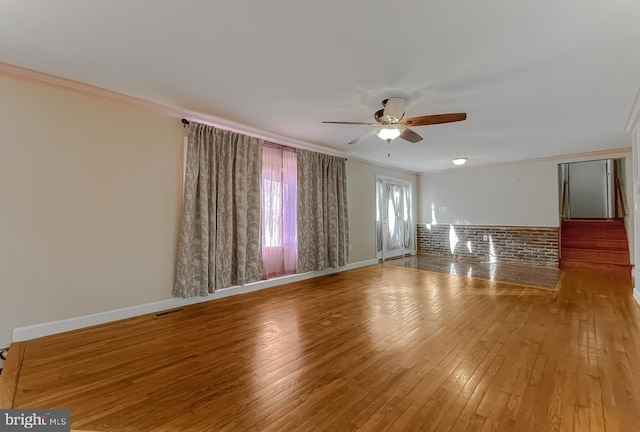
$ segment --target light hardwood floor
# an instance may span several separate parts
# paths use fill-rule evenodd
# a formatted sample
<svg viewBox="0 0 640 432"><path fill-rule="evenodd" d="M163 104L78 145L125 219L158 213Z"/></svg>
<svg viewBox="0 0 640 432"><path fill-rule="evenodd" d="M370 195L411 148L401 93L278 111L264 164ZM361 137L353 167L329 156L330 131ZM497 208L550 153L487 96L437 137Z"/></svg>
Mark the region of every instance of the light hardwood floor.
<svg viewBox="0 0 640 432"><path fill-rule="evenodd" d="M102 431L348 431L416 431L640 431L640 308L631 295L631 281L628 277L569 270L557 292L389 265L378 265L192 306L158 318L151 315L26 342L9 353L23 352L21 363L10 372L18 377L13 407L71 408L73 428Z"/></svg>

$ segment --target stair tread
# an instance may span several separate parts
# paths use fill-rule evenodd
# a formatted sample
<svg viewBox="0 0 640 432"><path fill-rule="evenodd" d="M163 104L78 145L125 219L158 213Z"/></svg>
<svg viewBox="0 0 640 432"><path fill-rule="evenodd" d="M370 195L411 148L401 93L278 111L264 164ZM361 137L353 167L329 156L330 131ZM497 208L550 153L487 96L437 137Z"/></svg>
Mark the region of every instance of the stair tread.
<svg viewBox="0 0 640 432"><path fill-rule="evenodd" d="M626 232L624 238L612 238L607 236L605 237L594 237L592 233L588 233L587 232L588 236L582 235L584 236L580 236L568 235L569 234L576 234L574 233L569 233L563 232L562 237L563 238L572 238L585 239L596 238L606 240L608 239L618 241L622 241L626 240Z"/></svg>
<svg viewBox="0 0 640 432"><path fill-rule="evenodd" d="M567 238L563 237L562 240L572 243L573 242L596 242L609 245L620 245L627 246L627 239L610 239L606 238L602 239L586 238L573 238L571 237Z"/></svg>
<svg viewBox="0 0 640 432"><path fill-rule="evenodd" d="M570 224L577 223L575 224L586 223L591 223L595 224L602 223L621 223L625 222L623 218L574 218L570 219L565 219L561 222L564 224Z"/></svg>
<svg viewBox="0 0 640 432"><path fill-rule="evenodd" d="M588 248L568 247L564 247L564 246L560 249L563 251L572 251L593 252L602 252L618 254L629 254L628 250L622 250L600 249Z"/></svg>
<svg viewBox="0 0 640 432"><path fill-rule="evenodd" d="M591 239L606 240L610 240L627 241L626 232L615 232L616 236L614 233L600 233L570 232L563 231L562 235L562 239Z"/></svg>
<svg viewBox="0 0 640 432"><path fill-rule="evenodd" d="M564 231L583 231L588 232L597 231L597 230L610 232L611 231L625 231L623 225L612 225L608 226L563 226L562 229Z"/></svg>
<svg viewBox="0 0 640 432"><path fill-rule="evenodd" d="M612 262L596 261L587 260L581 259L561 258L560 261L561 264L565 262L578 263L600 264L604 264L614 266L629 267L633 267L633 264L619 263Z"/></svg>
<svg viewBox="0 0 640 432"><path fill-rule="evenodd" d="M577 261L561 261L559 266L561 269L574 268L588 269L590 270L606 272L611 272L631 276L633 265L608 264L598 263L593 263Z"/></svg>
<svg viewBox="0 0 640 432"><path fill-rule="evenodd" d="M612 219L588 220L574 220L562 222L560 237L560 257L559 264L560 268L580 268L629 274L634 266L630 262L630 256L626 228L623 219Z"/></svg>
<svg viewBox="0 0 640 432"><path fill-rule="evenodd" d="M625 240L594 239L573 238L563 238L561 241L561 246L563 247L575 248L580 249L611 250L608 248L628 250L628 242Z"/></svg>

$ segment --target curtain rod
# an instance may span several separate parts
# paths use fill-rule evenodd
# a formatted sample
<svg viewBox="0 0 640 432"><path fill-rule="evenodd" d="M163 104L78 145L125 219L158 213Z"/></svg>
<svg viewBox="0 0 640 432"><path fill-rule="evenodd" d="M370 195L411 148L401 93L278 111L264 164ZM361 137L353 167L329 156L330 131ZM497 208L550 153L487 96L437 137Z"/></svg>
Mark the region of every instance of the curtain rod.
<svg viewBox="0 0 640 432"><path fill-rule="evenodd" d="M190 123L190 121L184 118L182 118L181 121L183 125L183 127L187 127ZM276 144L285 147L294 149L298 149L295 147L294 147L277 143L273 143L271 144ZM345 161L349 159L345 158L344 158ZM270 142L272 141L268 141L266 142Z"/></svg>

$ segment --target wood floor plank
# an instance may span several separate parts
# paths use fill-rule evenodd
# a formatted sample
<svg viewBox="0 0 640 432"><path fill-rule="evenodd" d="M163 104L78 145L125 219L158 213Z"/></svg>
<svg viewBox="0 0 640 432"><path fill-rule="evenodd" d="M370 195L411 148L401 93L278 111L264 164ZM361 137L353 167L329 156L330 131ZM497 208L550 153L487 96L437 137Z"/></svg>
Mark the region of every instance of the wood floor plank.
<svg viewBox="0 0 640 432"><path fill-rule="evenodd" d="M25 342L16 342L11 345L7 359L4 365L3 372L0 376L0 409L9 409L13 408L15 398L20 376L24 354Z"/></svg>
<svg viewBox="0 0 640 432"><path fill-rule="evenodd" d="M15 379L12 406L35 408L71 408L73 428L101 431L445 431L640 431L640 308L631 296L631 278L569 269L555 291L382 264L186 307L165 317L145 316L24 342L19 373L3 371L2 380Z"/></svg>

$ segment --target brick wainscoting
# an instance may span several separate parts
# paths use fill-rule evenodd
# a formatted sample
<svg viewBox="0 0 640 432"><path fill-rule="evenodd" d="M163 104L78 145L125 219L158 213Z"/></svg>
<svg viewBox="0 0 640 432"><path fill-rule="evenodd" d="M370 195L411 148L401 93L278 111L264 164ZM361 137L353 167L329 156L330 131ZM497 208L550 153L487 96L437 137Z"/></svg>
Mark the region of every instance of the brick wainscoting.
<svg viewBox="0 0 640 432"><path fill-rule="evenodd" d="M453 255L457 258L477 261L488 262L491 256L491 245L497 262L521 264L544 267L558 267L559 257L558 227L509 227L470 225L433 225L417 224L417 250L419 254L429 254L447 256ZM453 254L451 250L451 239L457 238Z"/></svg>

